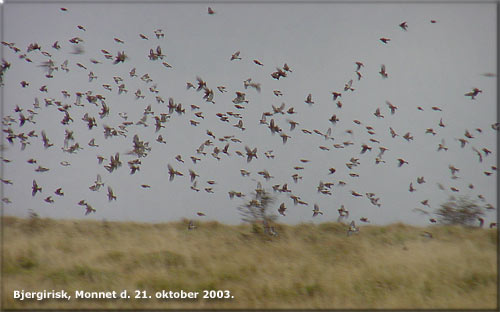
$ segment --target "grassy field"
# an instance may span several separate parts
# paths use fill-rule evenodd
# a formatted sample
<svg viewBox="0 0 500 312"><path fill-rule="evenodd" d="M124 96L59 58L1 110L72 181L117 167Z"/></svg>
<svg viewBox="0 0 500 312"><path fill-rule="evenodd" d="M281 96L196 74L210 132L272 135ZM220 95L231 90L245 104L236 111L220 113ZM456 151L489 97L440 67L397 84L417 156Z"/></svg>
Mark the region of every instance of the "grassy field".
<svg viewBox="0 0 500 312"><path fill-rule="evenodd" d="M186 222L156 224L38 219L3 218L3 269L2 276L4 309L75 308L152 308L156 309L197 308L209 309L248 308L400 309L419 308L497 309L497 229L488 229L435 226L421 228L400 224L385 226L362 226L358 234L346 237L347 225L336 223L288 225L277 225L279 237L272 237L253 233L250 225L231 226L212 222L197 223L196 230L188 231ZM13 300L13 291L22 289L27 291L58 290L64 289L73 296L75 290L96 291L120 291L127 289L133 297L129 299ZM155 292L163 290L178 290L203 292L210 290L231 290L232 299L155 299ZM152 299L134 299L134 290L145 290ZM421 234L425 231L431 232L434 238L426 238Z"/></svg>

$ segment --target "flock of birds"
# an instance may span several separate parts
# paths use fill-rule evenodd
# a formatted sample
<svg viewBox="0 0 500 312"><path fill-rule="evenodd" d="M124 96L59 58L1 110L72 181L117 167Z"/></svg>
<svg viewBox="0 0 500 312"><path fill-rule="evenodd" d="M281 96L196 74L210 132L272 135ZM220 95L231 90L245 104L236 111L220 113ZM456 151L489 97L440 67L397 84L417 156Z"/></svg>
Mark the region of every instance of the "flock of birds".
<svg viewBox="0 0 500 312"><path fill-rule="evenodd" d="M62 153L75 154L84 149L106 150L106 141L117 137L133 139L127 152L114 152L108 157L96 153L96 162L110 175L128 165L131 175L136 174L153 150L167 144L165 130L174 119L188 119L189 126L198 127L212 116L236 134L217 136L209 129L202 130L202 139L190 155L177 155L159 166L165 169L165 175L172 184L179 179L190 179L190 191L212 193L218 191L215 178L202 182L196 167L203 166L206 158L214 158L222 163L226 157L241 157L243 164L257 160L278 158L272 150L262 151L259 146L248 146L237 134L253 127L268 127L270 135L281 137L280 144L293 144L316 134L324 142L317 147L322 151L332 154L335 149L352 149L352 157L344 164L349 170L349 179L357 179L361 175L354 170L361 164L360 156L378 151L373 160L374 165L381 166L394 162L399 167L412 165L404 158L390 159L384 158L385 152L389 150L377 136L376 129L357 119L353 120L356 126L363 127L370 136L369 143L361 143L348 140L337 142L331 132L339 123L346 93L355 92L355 83L363 78L363 61L353 63L353 78L346 81L344 86L330 92L332 97L331 105L337 112L325 117L331 125L326 131L302 127L294 107L282 103L262 112L261 118L257 123L245 118L245 110L251 99L247 96L249 92L261 92L261 84L250 78L243 81L241 89L234 92L234 97L231 101L233 109L210 116L204 114L203 105L220 105L221 96L229 91L225 85L216 85L200 77L186 83L187 92L199 94L200 103L185 105L171 97L165 98L161 92L161 82L140 71L139 64L129 64L125 40L113 37L115 53L103 48L100 59L91 58L88 63L74 62L68 56L86 54L83 46L86 40L78 36L45 44L34 42L23 48L11 42L2 42L15 56L35 67L42 68L46 80L75 71L80 75L84 71L88 77L88 89L75 92L66 90L48 89L47 85L33 85L28 74L19 84L20 90L31 89L38 93L32 103L18 104L2 121L4 137L8 143L4 147L17 145L29 155L31 146L42 144L45 150L61 149ZM257 191L269 185L273 191L287 196L294 205L313 207L311 216L316 217L324 214L317 203L307 202L293 190L293 185L302 182L301 172L307 169L309 159L301 158L291 170L290 180L273 183L274 176L266 169L253 173L242 167L241 176L257 182ZM31 195L53 206L65 194L62 186L50 191L38 182L37 175L50 171L32 155L26 161L33 169L34 175L31 186ZM136 34L151 47L143 62L156 62L168 70L178 65L169 63L161 47L165 35L162 29L157 29L148 34ZM468 152L468 146L476 154L479 162L493 153L488 147L475 148L473 139L486 131L498 131L500 126L496 123L485 129L466 130L457 140L464 152ZM55 117L60 116L62 143L58 144L58 139L47 135L43 124L37 123L37 114L49 109ZM332 195L335 188L338 192L351 182L336 178L337 168L328 166L327 171L331 181L317 181L317 196ZM137 120L132 120L124 110L127 104L107 102L107 93L116 93L125 99L135 101L131 105L144 105L143 115ZM119 197L112 187L103 182L103 173L98 173L88 189L97 193L106 186L108 202L118 201ZM98 76L94 67L111 66L130 68L128 77L117 76L105 77ZM372 113L376 120L387 120L398 112L399 107L386 100L386 107L378 108ZM343 204L339 204L337 221L350 223L347 235L360 231L354 220L349 220L349 211ZM293 65L285 63L269 73L269 79L282 80L294 74ZM349 194L356 198L365 197L374 207L382 207L381 198L376 193L350 189ZM93 137L88 143L78 142L72 126L78 123L86 127ZM411 132L399 133L387 123L387 130L393 139L401 138L408 142L414 141ZM87 198L74 204L82 207L82 214L87 215L98 211ZM154 142L135 133L136 128L154 126ZM10 62L2 60L0 79L2 83L9 78L9 70L16 70ZM408 192L416 192L416 186L427 182L423 175L409 182ZM442 117L435 128L422 129L425 133L434 136L438 134L438 129L446 127ZM244 60L244 53L237 51L227 57L228 64ZM227 190L229 198L250 198L242 190ZM478 99L483 91L477 87L463 94L473 100ZM386 65L380 65L380 79L390 79L390 73ZM313 94L305 94L302 105L314 106L315 101ZM461 169L449 164L450 179L457 179ZM127 85L130 80L140 80L143 87L132 91ZM285 217L290 205L283 201L276 211ZM425 207L430 208L429 200L424 198L418 211L430 216ZM443 137L436 149L436 153L447 152L448 148ZM117 115L122 119L119 124L109 125L109 115ZM485 175L490 176L497 171L496 165L483 170ZM253 59L250 66L269 68L257 59ZM15 184L12 179L3 176L1 180L5 185ZM278 99L284 94L276 88L271 95ZM403 22L399 25L400 31L408 31L408 22ZM85 25L76 25L76 32L86 33ZM4 164L21 162L21 159L10 160L2 157ZM380 44L389 45L391 38L381 37ZM66 54L61 51L63 45L70 46L71 52ZM60 165L64 167L72 166L69 161L61 160ZM370 223L367 217L360 217L359 222ZM1 200L6 204L12 203L7 196ZM141 183L140 188L147 189L152 185ZM208 15L217 14L212 8L208 8ZM432 111L441 112L441 107L433 106ZM495 210L492 204L485 204L486 209ZM458 188L450 187L451 192L459 193ZM199 211L196 216L205 216L205 212ZM188 229L196 228L192 220ZM67 14L68 8L61 8L62 13ZM31 59L45 58L39 63ZM429 218L429 222L436 223L437 219ZM353 129L345 132L353 136ZM438 183L441 191L446 187ZM481 194L478 199L485 201ZM475 189L471 183L468 188ZM417 110L425 110L419 106Z"/></svg>

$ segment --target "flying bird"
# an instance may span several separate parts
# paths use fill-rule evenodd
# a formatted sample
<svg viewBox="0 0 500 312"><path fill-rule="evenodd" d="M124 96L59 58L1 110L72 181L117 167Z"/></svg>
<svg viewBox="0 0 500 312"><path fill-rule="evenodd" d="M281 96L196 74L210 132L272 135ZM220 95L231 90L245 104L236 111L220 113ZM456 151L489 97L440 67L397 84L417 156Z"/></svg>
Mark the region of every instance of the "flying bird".
<svg viewBox="0 0 500 312"><path fill-rule="evenodd" d="M359 228L356 227L354 219L350 224L347 232L347 236L350 236L351 234L359 232Z"/></svg>
<svg viewBox="0 0 500 312"><path fill-rule="evenodd" d="M392 102L386 101L386 103L391 111L391 114L394 115L394 114L397 109L398 108L391 103Z"/></svg>
<svg viewBox="0 0 500 312"><path fill-rule="evenodd" d="M258 65L260 66L264 66L262 62L256 59L254 59L253 62Z"/></svg>
<svg viewBox="0 0 500 312"><path fill-rule="evenodd" d="M312 97L311 93L309 93L306 99L305 103L312 105L310 104L314 104L314 101L312 101Z"/></svg>
<svg viewBox="0 0 500 312"><path fill-rule="evenodd" d="M241 60L240 53L240 51L235 51L237 52L233 53L230 60L232 61L235 60Z"/></svg>
<svg viewBox="0 0 500 312"><path fill-rule="evenodd" d="M319 205L315 203L314 205L313 214L312 216L315 217L319 214L323 215L323 211L322 213L319 209Z"/></svg>
<svg viewBox="0 0 500 312"><path fill-rule="evenodd" d="M357 66L356 72L357 72L362 68L360 67L364 67L364 64L362 62L356 61L355 63Z"/></svg>
<svg viewBox="0 0 500 312"><path fill-rule="evenodd" d="M115 196L113 191L111 187L109 185L107 189L108 190L107 197L108 195L108 200L110 203L113 199L114 200L116 201L117 197Z"/></svg>
<svg viewBox="0 0 500 312"><path fill-rule="evenodd" d="M180 172L174 169L173 168L170 164L167 165L169 176L169 181L173 181L176 175L178 176L182 176L184 175Z"/></svg>
<svg viewBox="0 0 500 312"><path fill-rule="evenodd" d="M467 93L465 93L465 96L470 96L473 101L477 95L483 91L477 88L473 88L473 90Z"/></svg>
<svg viewBox="0 0 500 312"><path fill-rule="evenodd" d="M281 203L279 208L278 211L281 215L286 216L285 214L286 208L284 203Z"/></svg>
<svg viewBox="0 0 500 312"><path fill-rule="evenodd" d="M257 148L255 148L252 150L247 146L245 146L245 148L247 156L247 162L250 162L254 157L257 158Z"/></svg>
<svg viewBox="0 0 500 312"><path fill-rule="evenodd" d="M33 179L32 186L32 196L35 196L37 192L42 192L42 187L39 187L36 181L34 180Z"/></svg>
<svg viewBox="0 0 500 312"><path fill-rule="evenodd" d="M379 73L381 74L382 78L388 78L388 74L387 74L385 65L383 63L381 66L381 69Z"/></svg>

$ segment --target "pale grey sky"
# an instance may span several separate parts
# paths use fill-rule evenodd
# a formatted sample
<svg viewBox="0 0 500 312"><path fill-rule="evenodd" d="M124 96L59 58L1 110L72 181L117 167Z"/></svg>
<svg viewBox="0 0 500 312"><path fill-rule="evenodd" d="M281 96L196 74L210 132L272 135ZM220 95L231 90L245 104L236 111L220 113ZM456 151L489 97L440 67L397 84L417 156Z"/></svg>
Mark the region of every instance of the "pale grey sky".
<svg viewBox="0 0 500 312"><path fill-rule="evenodd" d="M161 222L197 217L196 212L206 213L205 218L227 223L241 222L237 208L244 200L229 199L228 191L235 190L249 195L259 180L269 191L274 184L285 184L310 206L295 205L286 193L277 193L276 210L283 201L288 209L278 220L286 223L335 221L341 204L349 210L351 220L366 217L374 224L401 222L423 225L430 219L411 210L421 208L431 211L447 200L448 195L484 195L485 202L497 207L497 173L490 166L496 166L497 134L490 126L497 121L497 77L486 77L485 73L496 73L497 20L495 3L470 4L360 3L147 3L66 3L3 3L3 39L22 50L18 53L2 45L3 58L12 64L4 76L3 113L17 120L9 126L15 134L34 130L39 137L28 138L30 143L23 152L18 139L12 146L4 138L4 157L12 161L3 165L4 179L12 180L14 185L4 185L3 194L13 202L4 206L4 215L26 216L30 208L43 217L146 221ZM83 107L72 105L68 112L75 121L66 126L60 123L64 115L54 106L45 107L45 98L52 98L66 104L75 103L75 91L104 95L111 112L107 118L99 119L100 108L82 99ZM185 115L173 114L163 129L156 134L152 115L148 116L148 128L136 124L149 104L156 116L168 112L168 97L183 104ZM262 113L282 104L295 108L296 114L271 116L290 138L286 144L265 125L259 123ZM136 157L128 154L135 133L152 148L136 174L131 175L126 162ZM103 124L117 128L123 121L118 112L126 112L134 125L128 127L127 137L103 138ZM186 89L186 82L196 83L197 75L215 92L214 105L202 99L203 92ZM83 149L72 155L62 151L65 129L73 130L75 139ZM32 123L19 126L16 104L28 115L36 97L41 105ZM39 65L50 58L58 66L68 59L69 73L58 69L49 80ZM217 140L226 135L233 135L243 143L230 142L229 156L220 153L220 161L210 155L215 145L221 149L227 143ZM245 132L233 126L239 119L229 116L229 123L220 121L215 114L229 111L241 114ZM103 166L116 151L120 153L123 166L110 174ZM148 60L149 49L159 46L172 68L163 67L161 60ZM101 48L113 54L124 50L128 57L124 63L115 64L104 58ZM258 158L248 163L234 151L244 152L245 145L258 149ZM44 56L37 50L26 54L32 64L18 57L35 41L52 56ZM270 74L286 62L292 70L285 79L274 80ZM232 102L237 91L245 92L249 103L240 111ZM317 193L318 181L333 182L332 195ZM304 134L301 129L325 131L332 129L333 142L315 134ZM196 170L199 193L190 189L188 169ZM83 38L84 54L72 54L74 37ZM119 95L113 76L122 77L129 93ZM167 163L185 174L169 183ZM81 117L86 113L96 118L97 126L89 131ZM82 198L91 204L97 211L84 217L84 207L76 205ZM244 88L243 81L249 78L261 85L261 92ZM196 154L196 149L209 138L215 144L206 148L207 156ZM99 173L106 186L95 192L89 190ZM154 84L167 103L159 105L149 88ZM463 149L459 142L467 129L475 136ZM40 134L44 129L54 146L44 150ZM380 199L381 207L372 206L366 194L373 191ZM481 163L472 148L492 150ZM389 149L382 157L385 163L375 164L379 145ZM463 95L476 87L483 90L474 101ZM332 91L342 92L342 108L338 108L332 97ZM42 193L30 196L33 178L43 189ZM105 192L110 185L118 199L109 203ZM353 157L359 158L360 165L349 170L345 165ZM256 172L267 169L273 177L268 183ZM360 71L363 77L358 81L355 72L357 60L365 64ZM459 168L458 179L451 179L449 164ZM208 180L216 181L213 194L204 191ZM311 217L314 203L319 205L324 215ZM379 73L381 64L385 64L389 78L383 79ZM399 107L394 115L390 114L386 100ZM443 138L449 150L437 152L437 147ZM354 91L344 91L344 85L352 78ZM241 50L241 60L230 61L231 54ZM346 141L355 143L342 149L332 146ZM409 143L401 137L409 131L415 139ZM372 151L360 154L363 143L373 147ZM286 118L300 123L292 132ZM139 79L147 72L154 82L147 83ZM51 169L46 173L34 172L38 165ZM153 33L161 28L166 37L157 39ZM335 126L328 120L334 113L340 120ZM496 220L496 210L490 210L487 221ZM136 99L134 92L140 88L145 99ZM166 139L166 145L155 141L159 133ZM304 102L310 92L315 104L309 105ZM296 173L304 177L295 184L291 176ZM53 194L58 187L63 187L64 197ZM392 139L388 127L393 128L400 136ZM240 169L251 171L250 177L241 177ZM106 158L103 165L98 165L96 154ZM89 83L88 75L91 70L98 78ZM263 152L273 150L274 159L268 159ZM398 157L410 163L398 168ZM408 30L404 31L397 25L407 21ZM86 145L93 137L99 148ZM433 128L437 135L425 134L426 128ZM417 184L418 176L424 176L427 183ZM432 210L419 203L427 198ZM378 107L384 119L372 115ZM72 96L64 99L61 90L67 90ZM364 195L358 198L351 195L351 189ZM374 136L367 133L366 126L373 126ZM220 93L216 86L225 86L228 92ZM211 130L218 139L210 138L205 131ZM189 156L202 158L194 165ZM60 161L69 161L72 166L62 167ZM50 47L59 40L60 51ZM36 166L26 162L31 158L38 160ZM272 90L280 90L284 96L275 96ZM381 37L391 38L387 44L380 42ZM212 16L206 12L209 6L216 12ZM103 84L111 84L112 92L103 88ZM25 89L19 83L24 80L30 83ZM179 153L186 163L174 160ZM336 168L335 174L328 175L330 166ZM408 192L411 181L417 192ZM438 190L437 182L445 186L446 191ZM135 67L138 77L128 76ZM141 184L151 184L151 189L141 188ZM195 128L188 120L200 121ZM190 104L199 106L200 110L191 110ZM43 201L51 195L55 203ZM139 34L145 34L150 40L140 39ZM255 65L254 59L261 61L264 66ZM194 116L201 110L204 119ZM303 166L304 170L293 170L294 166ZM48 92L38 90L46 84ZM446 127L438 126L441 117ZM460 190L452 193L450 186Z"/></svg>

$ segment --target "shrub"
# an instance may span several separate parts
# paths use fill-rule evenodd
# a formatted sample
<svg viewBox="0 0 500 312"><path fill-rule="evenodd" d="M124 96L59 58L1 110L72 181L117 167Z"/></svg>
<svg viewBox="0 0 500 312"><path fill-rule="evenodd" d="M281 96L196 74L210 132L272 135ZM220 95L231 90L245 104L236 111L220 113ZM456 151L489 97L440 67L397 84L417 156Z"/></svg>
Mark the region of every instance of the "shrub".
<svg viewBox="0 0 500 312"><path fill-rule="evenodd" d="M271 212L272 205L275 201L275 197L269 192L259 187L252 194L252 198L246 203L238 208L242 216L242 220L252 224L252 229L254 233L260 233L260 224L262 224L263 229L264 233L268 234L272 234L274 232L271 229L271 223L277 219L277 216Z"/></svg>
<svg viewBox="0 0 500 312"><path fill-rule="evenodd" d="M442 204L440 208L437 209L436 214L438 215L438 219L440 223L448 225L458 225L471 226L477 223L484 214L483 208L476 203L477 202L465 196L457 197L451 196L447 202Z"/></svg>

